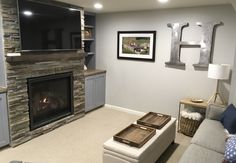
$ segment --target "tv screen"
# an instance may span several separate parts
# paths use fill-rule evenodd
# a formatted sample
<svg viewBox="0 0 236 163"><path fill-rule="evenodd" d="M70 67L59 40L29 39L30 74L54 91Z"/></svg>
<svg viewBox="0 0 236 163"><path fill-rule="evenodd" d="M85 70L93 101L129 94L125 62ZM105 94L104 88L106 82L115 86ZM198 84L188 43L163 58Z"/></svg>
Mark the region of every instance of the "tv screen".
<svg viewBox="0 0 236 163"><path fill-rule="evenodd" d="M19 18L20 25L21 47L21 51L28 51L53 50L62 50L77 49L81 49L81 19L79 8L72 8L66 7L59 5L55 5L51 2L52 3L41 3L37 1L27 0L18 0Z"/></svg>

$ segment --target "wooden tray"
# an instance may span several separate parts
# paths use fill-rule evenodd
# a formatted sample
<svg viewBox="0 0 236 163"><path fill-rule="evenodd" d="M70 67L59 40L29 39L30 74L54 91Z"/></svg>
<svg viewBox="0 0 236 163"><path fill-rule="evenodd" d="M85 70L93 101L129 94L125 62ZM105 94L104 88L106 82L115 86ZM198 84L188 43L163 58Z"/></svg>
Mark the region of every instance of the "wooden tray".
<svg viewBox="0 0 236 163"><path fill-rule="evenodd" d="M140 125L136 124L131 124L130 126L126 127L126 128L115 135L113 137L114 140L119 142L127 144L134 147L140 148L150 139L156 134L156 130L155 129Z"/></svg>
<svg viewBox="0 0 236 163"><path fill-rule="evenodd" d="M166 124L171 120L171 116L158 113L150 112L148 113L138 120L137 119L137 124L139 124L151 127L158 129L160 129L166 125L164 124Z"/></svg>

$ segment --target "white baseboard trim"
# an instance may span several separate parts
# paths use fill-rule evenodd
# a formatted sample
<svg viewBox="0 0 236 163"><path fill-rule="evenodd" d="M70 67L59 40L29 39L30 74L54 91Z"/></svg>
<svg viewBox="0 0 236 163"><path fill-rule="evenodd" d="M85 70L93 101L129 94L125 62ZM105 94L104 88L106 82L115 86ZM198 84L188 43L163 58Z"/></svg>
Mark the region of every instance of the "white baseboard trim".
<svg viewBox="0 0 236 163"><path fill-rule="evenodd" d="M107 104L105 104L105 108L106 107L110 109L112 109L124 112L135 115L142 116L146 114L145 112L137 111L125 108L113 105Z"/></svg>

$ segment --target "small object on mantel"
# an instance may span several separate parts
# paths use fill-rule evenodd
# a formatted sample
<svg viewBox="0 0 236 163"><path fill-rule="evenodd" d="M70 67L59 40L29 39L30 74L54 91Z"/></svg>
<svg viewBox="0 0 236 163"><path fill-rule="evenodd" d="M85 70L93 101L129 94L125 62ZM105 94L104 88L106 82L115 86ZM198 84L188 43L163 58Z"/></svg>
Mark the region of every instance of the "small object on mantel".
<svg viewBox="0 0 236 163"><path fill-rule="evenodd" d="M7 53L6 57L7 56L10 57L17 56L21 56L21 53Z"/></svg>

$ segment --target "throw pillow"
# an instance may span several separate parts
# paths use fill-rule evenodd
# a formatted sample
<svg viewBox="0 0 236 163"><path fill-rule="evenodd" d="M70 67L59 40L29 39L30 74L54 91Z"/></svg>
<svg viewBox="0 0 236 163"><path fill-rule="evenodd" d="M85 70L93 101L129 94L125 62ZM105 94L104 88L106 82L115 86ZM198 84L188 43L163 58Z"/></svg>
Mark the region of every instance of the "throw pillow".
<svg viewBox="0 0 236 163"><path fill-rule="evenodd" d="M225 129L227 129L230 134L235 134L236 132L236 109L233 104L230 104L227 108L222 114L220 117L220 120L223 125Z"/></svg>
<svg viewBox="0 0 236 163"><path fill-rule="evenodd" d="M221 122L222 124L224 119L225 114L229 111L226 111L232 108L235 108L233 104L229 104L231 105L228 105L224 112L220 115L219 119Z"/></svg>
<svg viewBox="0 0 236 163"><path fill-rule="evenodd" d="M219 120L222 113L223 112L225 111L226 107L221 105L213 104L215 103L210 103L207 108L206 113L206 117L208 117L208 119L217 120Z"/></svg>
<svg viewBox="0 0 236 163"><path fill-rule="evenodd" d="M234 137L231 137L227 140L226 145L224 158L225 162L234 163L236 163L236 136L232 136Z"/></svg>

